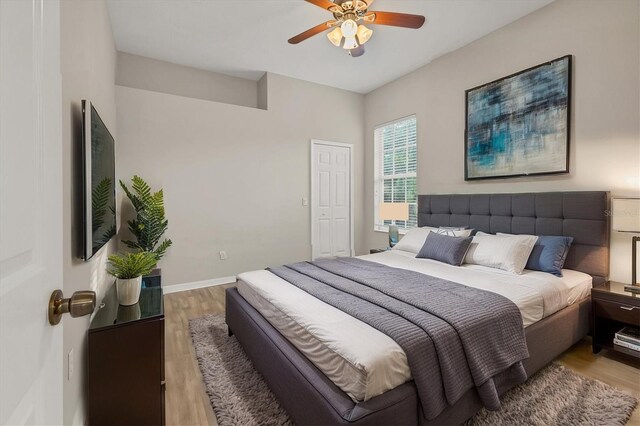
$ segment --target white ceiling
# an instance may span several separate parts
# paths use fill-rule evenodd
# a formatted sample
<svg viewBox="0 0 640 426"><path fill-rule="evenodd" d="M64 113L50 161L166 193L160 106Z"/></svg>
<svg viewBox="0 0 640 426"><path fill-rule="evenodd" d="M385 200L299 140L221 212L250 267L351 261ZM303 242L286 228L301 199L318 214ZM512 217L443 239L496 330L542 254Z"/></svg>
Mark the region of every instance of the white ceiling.
<svg viewBox="0 0 640 426"><path fill-rule="evenodd" d="M426 15L426 24L419 30L370 25L375 32L366 45L366 53L362 57L352 58L342 49L333 46L322 33L297 45L287 44L289 38L332 17L330 13L302 0L107 0L117 50L193 67L256 80L266 71L362 93L366 93L426 64L440 56L463 46L553 1L549 0L376 0L370 9Z"/></svg>

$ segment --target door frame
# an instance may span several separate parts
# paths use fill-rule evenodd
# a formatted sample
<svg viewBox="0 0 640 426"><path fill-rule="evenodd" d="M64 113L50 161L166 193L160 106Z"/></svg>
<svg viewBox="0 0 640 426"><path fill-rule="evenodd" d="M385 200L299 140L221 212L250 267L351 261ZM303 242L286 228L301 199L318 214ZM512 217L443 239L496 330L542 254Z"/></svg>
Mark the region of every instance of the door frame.
<svg viewBox="0 0 640 426"><path fill-rule="evenodd" d="M353 168L354 162L353 154L354 150L354 145L348 143L338 142L316 139L310 139L310 171L311 175L310 184L310 194L311 224L311 259L314 260L314 248L315 236L314 225L316 217L316 213L313 204L314 189L316 182L315 172L316 168L313 160L313 156L316 146L321 145L345 148L349 149L349 165L350 169L349 184L349 190L350 194L349 201L350 240L350 256L354 256L355 252L354 245L355 241L354 222L354 172Z"/></svg>

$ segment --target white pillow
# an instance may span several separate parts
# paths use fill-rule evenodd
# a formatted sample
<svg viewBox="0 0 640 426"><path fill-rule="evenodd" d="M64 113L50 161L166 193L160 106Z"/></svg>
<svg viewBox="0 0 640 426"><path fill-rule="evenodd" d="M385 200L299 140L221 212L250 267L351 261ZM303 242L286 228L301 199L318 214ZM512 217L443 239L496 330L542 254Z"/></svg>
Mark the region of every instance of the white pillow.
<svg viewBox="0 0 640 426"><path fill-rule="evenodd" d="M417 254L420 250L424 244L426 239L429 232L433 230L437 230L437 228L429 227L418 227L407 230L407 232L400 240L392 249L395 250L400 250L410 252Z"/></svg>
<svg viewBox="0 0 640 426"><path fill-rule="evenodd" d="M495 235L478 232L474 238L465 257L464 263L475 264L500 269L518 274L522 273L538 237L529 235Z"/></svg>
<svg viewBox="0 0 640 426"><path fill-rule="evenodd" d="M466 237L470 236L473 230L471 229L458 228L446 227L441 227L433 231L434 232L443 235L459 237Z"/></svg>
<svg viewBox="0 0 640 426"><path fill-rule="evenodd" d="M445 235L461 237L469 237L472 231L471 229L464 229L454 230L450 228L444 228L426 227L418 227L408 230L407 232L393 248L395 250L401 250L418 254L425 242L429 232L434 232Z"/></svg>

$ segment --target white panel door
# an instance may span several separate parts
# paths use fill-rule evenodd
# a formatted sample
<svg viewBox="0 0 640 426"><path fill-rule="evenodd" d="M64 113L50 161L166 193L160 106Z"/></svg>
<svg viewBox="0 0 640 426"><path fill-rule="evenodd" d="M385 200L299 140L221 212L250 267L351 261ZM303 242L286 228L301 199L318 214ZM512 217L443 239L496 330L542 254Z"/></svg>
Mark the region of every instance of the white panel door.
<svg viewBox="0 0 640 426"><path fill-rule="evenodd" d="M0 424L21 425L62 424L62 325L50 326L47 319L47 304L53 289L62 288L62 172L60 45L60 6L58 0L0 0Z"/></svg>
<svg viewBox="0 0 640 426"><path fill-rule="evenodd" d="M316 258L352 255L351 185L351 145L317 141L312 141L312 248L312 258Z"/></svg>

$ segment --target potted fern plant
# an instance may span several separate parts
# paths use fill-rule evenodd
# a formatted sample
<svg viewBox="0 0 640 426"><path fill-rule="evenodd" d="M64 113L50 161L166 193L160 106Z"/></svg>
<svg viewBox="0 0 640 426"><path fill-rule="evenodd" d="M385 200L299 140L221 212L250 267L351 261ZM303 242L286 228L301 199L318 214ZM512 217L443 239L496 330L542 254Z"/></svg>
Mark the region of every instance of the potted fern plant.
<svg viewBox="0 0 640 426"><path fill-rule="evenodd" d="M138 253L118 254L113 254L108 257L109 263L107 270L108 273L116 277L116 288L118 301L120 305L129 306L138 303L141 290L142 280L142 276L150 273L158 261L155 254L147 252L136 252Z"/></svg>
<svg viewBox="0 0 640 426"><path fill-rule="evenodd" d="M168 222L165 216L163 190L161 189L156 192L152 192L151 187L139 176L135 175L132 179L131 191L124 182L120 181L120 185L132 204L136 212L136 218L132 220L127 221L128 228L136 239L122 241L125 245L131 249L151 253L156 257L156 263L163 257L173 242L169 239L161 239L168 227Z"/></svg>

